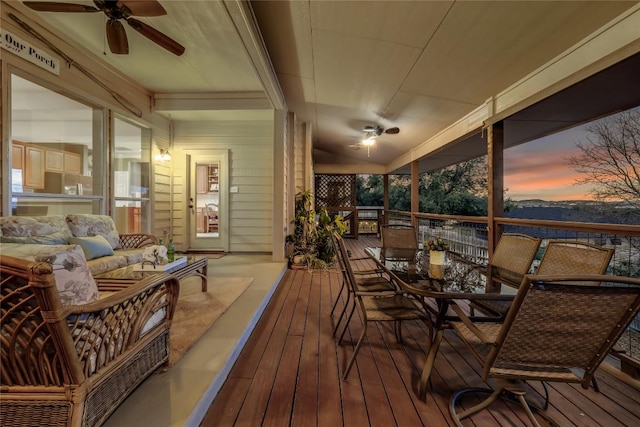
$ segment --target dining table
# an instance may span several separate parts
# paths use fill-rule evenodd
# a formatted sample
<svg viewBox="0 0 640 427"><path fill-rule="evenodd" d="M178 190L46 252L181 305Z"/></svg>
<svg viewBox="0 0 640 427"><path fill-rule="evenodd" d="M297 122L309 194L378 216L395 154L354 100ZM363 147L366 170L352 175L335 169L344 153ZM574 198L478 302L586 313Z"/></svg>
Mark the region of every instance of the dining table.
<svg viewBox="0 0 640 427"><path fill-rule="evenodd" d="M517 290L510 286L487 286L486 275L487 267L470 262L452 252L448 252L443 278L434 278L429 276L429 251L420 249L380 247L366 247L365 252L378 266L384 270L403 291L426 302L430 299L433 304L423 304L432 320L432 328L429 332L429 347L419 383L419 395L424 401L426 397L429 380L445 330L450 328L449 322L462 320L479 321L499 321L495 318L482 316L471 316L465 312L460 302L488 299L506 301L512 301Z"/></svg>

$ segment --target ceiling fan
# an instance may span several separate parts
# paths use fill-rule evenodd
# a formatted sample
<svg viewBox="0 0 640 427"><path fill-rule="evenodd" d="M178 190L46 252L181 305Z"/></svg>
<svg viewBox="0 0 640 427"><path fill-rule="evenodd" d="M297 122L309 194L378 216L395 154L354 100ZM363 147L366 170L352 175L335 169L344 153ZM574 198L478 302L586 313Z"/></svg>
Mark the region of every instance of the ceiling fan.
<svg viewBox="0 0 640 427"><path fill-rule="evenodd" d="M362 130L362 131L372 135L373 136L379 136L383 134L383 133L388 134L398 134L401 130L397 127L393 127L385 129L382 127L378 125L373 126L371 125L366 125Z"/></svg>
<svg viewBox="0 0 640 427"><path fill-rule="evenodd" d="M398 127L393 127L385 129L378 125L366 125L361 131L366 132L365 138L357 143L349 145L349 147L355 150L365 147L367 148L368 158L370 154L370 147L375 144L375 138L382 135L383 133L388 134L398 134L400 131Z"/></svg>
<svg viewBox="0 0 640 427"><path fill-rule="evenodd" d="M43 12L92 13L102 11L108 18L106 25L106 33L110 51L115 54L129 54L129 47L126 32L121 20L125 20L129 26L161 47L178 56L184 54L185 48L176 41L145 23L131 16L148 17L162 16L167 13L160 3L156 0L133 0L129 1L115 0L92 0L96 7L80 4L39 1L24 1L24 5L34 10Z"/></svg>

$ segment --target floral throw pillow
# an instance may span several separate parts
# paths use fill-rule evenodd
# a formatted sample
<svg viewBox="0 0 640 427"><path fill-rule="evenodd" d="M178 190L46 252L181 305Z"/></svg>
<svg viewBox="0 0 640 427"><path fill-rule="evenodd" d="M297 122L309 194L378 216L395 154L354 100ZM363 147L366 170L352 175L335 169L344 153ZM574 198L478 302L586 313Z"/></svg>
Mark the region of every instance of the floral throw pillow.
<svg viewBox="0 0 640 427"><path fill-rule="evenodd" d="M31 244L27 245L17 244L4 244L0 246L3 255L7 255L32 261L44 261L52 264L57 289L63 305L79 305L98 300L99 294L97 285L89 271L84 253L81 247L77 245L41 245Z"/></svg>
<svg viewBox="0 0 640 427"><path fill-rule="evenodd" d="M119 234L116 229L115 224L112 218L106 215L80 214L70 214L66 216L67 224L74 237L83 237L100 235L107 239L113 250L119 247L120 241Z"/></svg>

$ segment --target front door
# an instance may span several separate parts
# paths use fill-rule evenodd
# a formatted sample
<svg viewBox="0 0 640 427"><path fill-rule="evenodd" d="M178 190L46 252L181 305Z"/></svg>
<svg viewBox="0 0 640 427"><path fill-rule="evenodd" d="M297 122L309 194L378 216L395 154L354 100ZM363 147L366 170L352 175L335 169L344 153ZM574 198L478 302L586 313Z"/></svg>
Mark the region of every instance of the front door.
<svg viewBox="0 0 640 427"><path fill-rule="evenodd" d="M195 250L228 251L228 219L227 162L227 151L222 151L218 154L209 154L205 155L197 154L188 155L190 182L190 187L188 192L189 204L190 249Z"/></svg>

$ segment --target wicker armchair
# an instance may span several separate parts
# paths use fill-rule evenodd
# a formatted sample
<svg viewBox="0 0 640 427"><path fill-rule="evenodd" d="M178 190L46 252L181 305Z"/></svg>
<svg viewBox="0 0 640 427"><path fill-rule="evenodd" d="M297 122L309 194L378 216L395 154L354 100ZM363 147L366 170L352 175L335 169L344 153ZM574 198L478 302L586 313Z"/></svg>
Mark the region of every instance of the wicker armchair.
<svg viewBox="0 0 640 427"><path fill-rule="evenodd" d="M61 304L56 285L51 264L24 260L0 255L0 307L1 319L0 352L1 358L0 417L3 426L94 426L102 424L124 399L149 375L168 360L169 330L179 291L179 281L169 274L158 274L97 301L79 306Z"/></svg>
<svg viewBox="0 0 640 427"><path fill-rule="evenodd" d="M449 410L457 426L461 426L461 420L470 416L485 408L499 398L513 396L512 400L519 402L533 425L540 425L533 412L553 425L543 411L528 404L525 398L527 388L524 382L530 380L552 382L580 383L584 390L588 388L598 367L640 309L640 279L625 277L597 275L576 275L548 276L526 275L512 304L503 324L474 322L464 317L450 324L475 355L483 366L482 379L486 382L490 379L497 379L497 387L493 389L468 388L457 392L451 397ZM457 405L464 395L471 393L491 393L487 399L467 410L457 413ZM594 287L593 283L604 283Z"/></svg>

